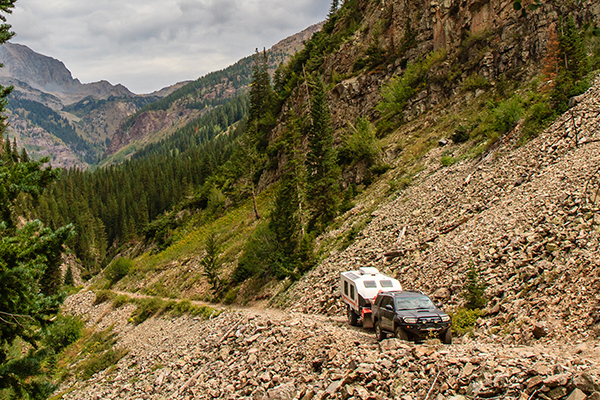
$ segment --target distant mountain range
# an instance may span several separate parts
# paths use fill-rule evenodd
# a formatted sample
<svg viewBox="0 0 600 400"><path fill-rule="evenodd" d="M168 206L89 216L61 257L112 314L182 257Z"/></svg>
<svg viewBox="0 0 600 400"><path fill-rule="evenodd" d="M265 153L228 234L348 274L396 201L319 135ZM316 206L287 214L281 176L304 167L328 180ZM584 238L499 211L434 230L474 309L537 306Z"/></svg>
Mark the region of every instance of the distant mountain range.
<svg viewBox="0 0 600 400"><path fill-rule="evenodd" d="M0 63L5 64L0 70L0 85L15 87L9 99L8 114L10 126L8 134L37 159L49 155L53 166L87 168L133 144L135 149L140 149L146 144L168 136L213 108L220 106L225 99L234 97L246 89L250 81L252 58L248 57L229 67L193 81L180 82L150 94L142 95L134 94L121 84L113 85L106 81L83 84L75 78L61 61L35 52L26 46L13 43L7 43L0 47ZM303 46L303 42L322 26L315 25L300 33L283 40L268 51L273 71L280 62L284 62ZM117 162L123 158L111 158L106 163ZM127 148L126 152L129 156L134 151Z"/></svg>

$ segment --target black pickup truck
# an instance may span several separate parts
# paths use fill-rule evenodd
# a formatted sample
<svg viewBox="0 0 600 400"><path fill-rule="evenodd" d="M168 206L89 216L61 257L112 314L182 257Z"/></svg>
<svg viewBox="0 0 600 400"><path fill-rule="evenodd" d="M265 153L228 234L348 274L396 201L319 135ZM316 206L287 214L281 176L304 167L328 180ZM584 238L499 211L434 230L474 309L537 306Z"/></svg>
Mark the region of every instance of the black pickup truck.
<svg viewBox="0 0 600 400"><path fill-rule="evenodd" d="M386 338L388 333L394 333L397 338L405 340L422 340L432 336L438 337L444 344L451 344L452 340L451 325L451 317L434 305L429 297L420 292L412 291L393 291L379 293L372 307L372 314L377 340L382 340Z"/></svg>

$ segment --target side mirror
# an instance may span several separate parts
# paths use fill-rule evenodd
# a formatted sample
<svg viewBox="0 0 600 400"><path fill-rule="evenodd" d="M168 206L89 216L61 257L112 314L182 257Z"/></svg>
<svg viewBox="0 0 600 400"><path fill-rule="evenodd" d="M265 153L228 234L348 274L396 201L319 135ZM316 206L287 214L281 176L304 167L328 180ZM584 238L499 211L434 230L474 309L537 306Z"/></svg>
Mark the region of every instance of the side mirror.
<svg viewBox="0 0 600 400"><path fill-rule="evenodd" d="M439 301L435 303L435 306L440 309L442 308L442 303Z"/></svg>
<svg viewBox="0 0 600 400"><path fill-rule="evenodd" d="M385 307L385 309L390 311L394 311L393 308L393 306L389 304L388 303Z"/></svg>

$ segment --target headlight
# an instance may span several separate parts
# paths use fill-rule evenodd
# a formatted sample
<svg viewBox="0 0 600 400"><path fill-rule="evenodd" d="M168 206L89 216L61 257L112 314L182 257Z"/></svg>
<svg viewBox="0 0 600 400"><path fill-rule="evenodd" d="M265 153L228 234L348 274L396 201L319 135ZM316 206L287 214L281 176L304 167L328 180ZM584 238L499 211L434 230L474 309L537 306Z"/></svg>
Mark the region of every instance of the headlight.
<svg viewBox="0 0 600 400"><path fill-rule="evenodd" d="M415 317L403 317L403 320L405 323L414 324L417 322L417 318Z"/></svg>
<svg viewBox="0 0 600 400"><path fill-rule="evenodd" d="M443 315L442 317L441 315L442 322L446 322L450 321L450 317L447 315Z"/></svg>

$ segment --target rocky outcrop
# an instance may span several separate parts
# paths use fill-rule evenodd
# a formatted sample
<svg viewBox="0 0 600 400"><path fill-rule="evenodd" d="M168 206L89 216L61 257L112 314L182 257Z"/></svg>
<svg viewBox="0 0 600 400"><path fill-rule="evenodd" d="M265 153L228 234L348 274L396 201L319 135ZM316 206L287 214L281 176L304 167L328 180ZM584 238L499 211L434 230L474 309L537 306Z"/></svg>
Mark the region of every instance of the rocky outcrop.
<svg viewBox="0 0 600 400"><path fill-rule="evenodd" d="M8 118L9 126L7 130L10 136L16 139L19 148L25 148L29 154L37 158L50 157L50 164L56 168L69 168L73 167L83 169L87 168L87 164L82 161L75 152L62 141L42 128L37 126L15 114L8 112Z"/></svg>

